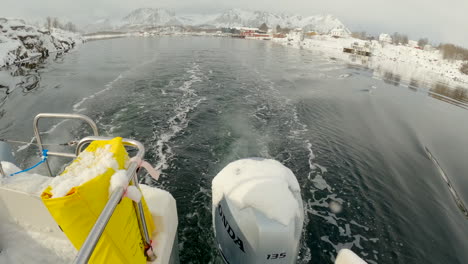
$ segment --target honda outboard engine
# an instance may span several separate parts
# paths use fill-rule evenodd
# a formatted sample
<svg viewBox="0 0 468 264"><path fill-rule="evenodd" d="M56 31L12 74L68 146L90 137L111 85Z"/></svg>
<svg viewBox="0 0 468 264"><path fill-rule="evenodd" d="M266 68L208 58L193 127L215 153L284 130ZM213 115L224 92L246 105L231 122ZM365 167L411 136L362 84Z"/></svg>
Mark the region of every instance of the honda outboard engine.
<svg viewBox="0 0 468 264"><path fill-rule="evenodd" d="M284 264L295 263L297 258L304 217L299 184L291 170L274 160L253 158L239 160L228 164L212 181L213 203L213 222L217 245L221 256L227 264L237 264L278 263Z"/></svg>

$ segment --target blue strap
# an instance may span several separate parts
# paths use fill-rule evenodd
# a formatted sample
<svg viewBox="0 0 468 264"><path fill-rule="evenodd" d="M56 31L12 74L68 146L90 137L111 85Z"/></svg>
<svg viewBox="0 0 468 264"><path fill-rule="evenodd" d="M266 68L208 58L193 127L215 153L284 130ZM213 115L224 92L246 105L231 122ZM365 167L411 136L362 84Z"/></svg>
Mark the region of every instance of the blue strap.
<svg viewBox="0 0 468 264"><path fill-rule="evenodd" d="M31 167L20 171L15 173L10 174L10 176L15 176L13 175L19 174L25 172L26 172L33 169L46 161L48 156L48 150L46 149L45 148L42 152L42 160L38 162L38 163Z"/></svg>

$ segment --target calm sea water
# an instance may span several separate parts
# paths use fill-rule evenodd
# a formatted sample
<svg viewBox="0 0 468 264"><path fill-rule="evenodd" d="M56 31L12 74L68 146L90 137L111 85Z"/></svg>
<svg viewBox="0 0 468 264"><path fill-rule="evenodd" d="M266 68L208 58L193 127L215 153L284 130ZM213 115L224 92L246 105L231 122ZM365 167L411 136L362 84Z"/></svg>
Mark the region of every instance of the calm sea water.
<svg viewBox="0 0 468 264"><path fill-rule="evenodd" d="M143 142L147 148L147 159L163 171L159 183L146 178L141 181L169 190L177 200L179 219L179 243L181 263L219 263L211 226L211 179L228 163L241 158L259 156L279 160L294 172L301 186L306 218L298 263L331 263L340 248L350 248L370 263L468 263L468 221L465 206L468 202L468 129L467 94L463 88L453 89L440 83L418 84L416 79L407 84L391 72L379 74L365 67L354 65L305 50L289 48L266 41L253 41L223 38L161 37L157 38L128 38L89 42L70 54L48 61L38 70L14 69L0 78L9 88L3 87L0 108L0 138L31 141L33 116L41 112L61 112L86 114L96 120L103 134L134 138ZM70 122L61 123L44 134L49 142L63 142L85 133L83 126ZM37 147L17 145L15 154L23 167L39 161ZM343 208L339 212L330 208L331 203ZM46 131L51 124L43 121L42 130Z"/></svg>

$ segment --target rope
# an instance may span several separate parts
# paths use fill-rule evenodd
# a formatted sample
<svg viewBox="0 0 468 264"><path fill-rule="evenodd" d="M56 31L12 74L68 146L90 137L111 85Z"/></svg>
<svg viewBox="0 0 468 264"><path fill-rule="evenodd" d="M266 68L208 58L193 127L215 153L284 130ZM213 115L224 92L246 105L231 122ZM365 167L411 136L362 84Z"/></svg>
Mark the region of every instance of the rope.
<svg viewBox="0 0 468 264"><path fill-rule="evenodd" d="M42 146L73 146L77 144L77 141L73 141L75 140L63 143L56 143L42 144ZM37 143L21 141L5 139L1 139L0 137L0 141L11 143L22 144L34 145L39 146L39 144Z"/></svg>
<svg viewBox="0 0 468 264"><path fill-rule="evenodd" d="M26 172L33 169L46 161L48 156L48 150L46 149L45 148L42 152L42 157L41 161L38 162L38 163L31 167L20 171L15 173L10 174L10 176L13 176L21 173Z"/></svg>

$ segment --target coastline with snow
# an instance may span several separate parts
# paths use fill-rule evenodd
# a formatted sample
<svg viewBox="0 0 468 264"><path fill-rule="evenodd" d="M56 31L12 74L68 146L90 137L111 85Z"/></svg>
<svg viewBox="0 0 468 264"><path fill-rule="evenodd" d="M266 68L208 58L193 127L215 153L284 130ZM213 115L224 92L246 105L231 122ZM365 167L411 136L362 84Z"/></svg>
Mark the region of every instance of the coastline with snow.
<svg viewBox="0 0 468 264"><path fill-rule="evenodd" d="M425 50L405 45L395 45L375 40L369 41L362 40L350 37L344 37L336 38L329 35L319 35L304 39L298 34L290 34L285 38L273 38L272 41L279 44L291 47L305 49L319 52L327 56L340 59L355 64L359 64L363 66L374 70L376 74L383 76L387 73L391 73L401 79L407 82L434 83L442 82L452 87L462 87L468 90L468 75L461 73L460 68L464 62L461 60L446 60L440 51L435 49L429 49ZM368 58L361 56L352 55L343 52L343 48L351 47L353 44L357 44L361 47L367 45L373 55ZM364 61L355 62L356 58L360 58Z"/></svg>
<svg viewBox="0 0 468 264"><path fill-rule="evenodd" d="M16 64L30 61L35 59L46 58L52 53L56 53L67 52L83 42L83 38L79 34L55 28L48 29L46 28L39 28L35 26L29 25L23 20L19 19L14 19L0 18L0 68L7 67Z"/></svg>
<svg viewBox="0 0 468 264"><path fill-rule="evenodd" d="M267 29L257 36L243 36L243 38L261 40L269 40L282 45L310 50L332 58L336 58L352 64L358 64L374 70L375 77L384 76L391 76L409 83L419 83L432 84L441 82L451 87L459 87L468 88L468 75L461 72L463 60L445 60L441 51L434 48L415 47L414 41L408 45L394 45L390 35L382 34L380 41L374 40L364 40L353 38L350 30L337 18L331 15L320 15L304 16L272 13L261 11L253 11L235 8L217 14L205 15L198 14L194 15L179 14L163 8L137 8L119 20L112 20L108 18L103 18L85 27L85 32L97 32L114 31L114 34L98 34L85 37L90 40L116 37L136 36L147 37L167 35L176 36L211 36L221 37L240 36L239 29L248 27L258 29L264 23ZM363 59L343 52L343 48L349 48L356 43L360 46L368 46L373 56ZM275 33L283 36L285 38L275 38ZM295 32L296 28L301 28L301 32ZM127 32L119 35L115 32ZM231 31L237 29L237 34Z"/></svg>
<svg viewBox="0 0 468 264"><path fill-rule="evenodd" d="M363 40L351 37L351 31L338 19L331 15L322 15L304 16L277 14L260 11L251 11L239 9L231 9L216 15L178 15L173 12L160 8L140 8L134 10L117 22L106 19L102 19L84 28L86 34L82 35L54 28L48 29L28 25L19 19L8 19L0 18L0 68L10 65L29 61L35 58L47 57L49 53L60 52L65 52L86 41L127 37L190 36L230 37L240 34L229 31L235 28L238 32L241 27L255 27L263 23L270 29L259 35L261 37L249 36L243 36L248 39L261 40L268 40L286 46L310 50L331 58L335 58L353 64L359 64L374 71L376 78L392 75L396 80L400 79L410 83L422 83L431 84L440 82L452 87L459 87L468 88L468 75L461 72L463 60L445 60L441 51L434 48L423 49L414 45L396 45L391 43L391 37L386 34L382 34L390 39L370 40ZM372 55L369 59L343 52L343 48L349 48L354 45L366 46ZM288 29L289 33L280 31L284 28ZM300 31L296 30L298 26Z"/></svg>

